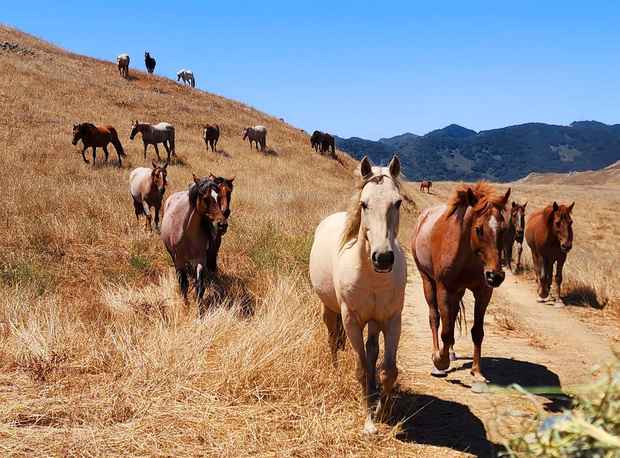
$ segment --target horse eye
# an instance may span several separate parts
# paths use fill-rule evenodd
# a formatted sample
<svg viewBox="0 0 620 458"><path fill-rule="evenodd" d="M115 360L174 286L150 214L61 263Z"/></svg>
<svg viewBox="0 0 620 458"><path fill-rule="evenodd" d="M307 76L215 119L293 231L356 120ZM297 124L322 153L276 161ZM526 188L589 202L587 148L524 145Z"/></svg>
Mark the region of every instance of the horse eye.
<svg viewBox="0 0 620 458"><path fill-rule="evenodd" d="M398 200L395 204L396 208L399 209L400 209L402 202L402 200Z"/></svg>
<svg viewBox="0 0 620 458"><path fill-rule="evenodd" d="M368 207L366 203L362 201L361 203L360 201L360 205L362 209L366 210Z"/></svg>
<svg viewBox="0 0 620 458"><path fill-rule="evenodd" d="M483 230L482 226L477 226L476 228L476 232L479 237L482 237L483 233Z"/></svg>

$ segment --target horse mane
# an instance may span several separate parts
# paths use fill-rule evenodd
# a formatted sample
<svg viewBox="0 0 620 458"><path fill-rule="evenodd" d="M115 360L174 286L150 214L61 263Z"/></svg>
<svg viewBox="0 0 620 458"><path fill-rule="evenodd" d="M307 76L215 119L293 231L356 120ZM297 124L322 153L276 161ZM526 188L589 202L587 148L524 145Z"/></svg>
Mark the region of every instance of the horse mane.
<svg viewBox="0 0 620 458"><path fill-rule="evenodd" d="M503 200L503 195L497 194L494 188L487 181L481 181L472 186L464 184L459 185L454 191L448 202L448 216L451 216L459 207L465 207L469 206L468 189L472 191L477 200L476 204L472 208L475 213L479 215L485 213L493 207L501 211L505 208Z"/></svg>
<svg viewBox="0 0 620 458"><path fill-rule="evenodd" d="M342 235L339 248L341 249L350 241L357 237L361 223L361 208L359 200L363 189L369 182L381 183L386 175L372 175L366 178L359 179L356 185L355 191L351 199L347 212L347 216L345 224L345 228ZM399 178L387 177L392 179L396 188L400 191L401 184Z"/></svg>
<svg viewBox="0 0 620 458"><path fill-rule="evenodd" d="M92 129L97 127L93 124L88 122L83 122L85 123L81 123L80 126L82 128L87 127Z"/></svg>

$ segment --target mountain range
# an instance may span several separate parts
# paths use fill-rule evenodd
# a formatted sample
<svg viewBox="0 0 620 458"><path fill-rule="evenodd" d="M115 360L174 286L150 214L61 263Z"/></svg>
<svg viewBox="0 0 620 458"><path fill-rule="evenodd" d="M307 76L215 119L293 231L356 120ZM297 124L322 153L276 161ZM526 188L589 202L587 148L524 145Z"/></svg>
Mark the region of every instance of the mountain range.
<svg viewBox="0 0 620 458"><path fill-rule="evenodd" d="M357 137L347 138L336 137L337 147L359 159L366 155L375 163L386 163L393 154L399 154L405 176L412 180L428 179L435 180L468 180L487 179L493 181L512 181L526 176L532 172L567 172L600 169L620 159L620 124L610 125L595 121L578 121L565 126L540 123L530 123L477 132L455 124L421 135L407 133L374 141Z"/></svg>

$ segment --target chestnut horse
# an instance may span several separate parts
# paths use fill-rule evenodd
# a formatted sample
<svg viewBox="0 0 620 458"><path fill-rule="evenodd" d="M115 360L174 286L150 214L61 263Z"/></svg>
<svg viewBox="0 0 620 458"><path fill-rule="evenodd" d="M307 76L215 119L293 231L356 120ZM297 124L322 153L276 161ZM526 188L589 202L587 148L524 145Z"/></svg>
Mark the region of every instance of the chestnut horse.
<svg viewBox="0 0 620 458"><path fill-rule="evenodd" d="M554 264L556 264L556 270L555 281L556 289L555 306L564 306L561 297L561 288L563 267L568 253L572 249L573 238L572 221L571 214L574 207L574 201L570 206L554 204L536 211L529 217L525 230L525 238L531 250L538 288L539 302L544 302L550 293Z"/></svg>
<svg viewBox="0 0 620 458"><path fill-rule="evenodd" d="M135 169L131 172L129 181L130 185L130 193L132 196L136 218L139 220L140 215L145 215L146 219L146 230L152 230L150 208L154 208L155 214L154 220L156 229L158 228L160 211L167 181L167 170L168 162L161 166L153 162L152 168L140 167Z"/></svg>
<svg viewBox="0 0 620 458"><path fill-rule="evenodd" d="M512 272L512 252L514 243L517 242L517 258L516 271L521 270L521 259L522 255L525 225L525 211L527 202L521 205L513 201L510 209L506 209L504 213L504 217L507 223L504 233L503 248L503 256L502 261L503 265L507 265Z"/></svg>
<svg viewBox="0 0 620 458"><path fill-rule="evenodd" d="M477 381L486 382L480 370L481 349L484 333L484 316L494 288L501 285L505 277L501 264L501 252L504 224L503 212L510 194L510 188L504 195L497 195L488 183L480 182L473 186L462 185L457 188L447 204L428 208L421 213L414 231L412 246L413 257L422 278L425 297L429 307L429 321L432 333L432 345L433 375L444 375L455 357L452 348L454 344L454 330L460 303L467 288L472 292L475 298L474 321L471 333L474 344L474 353L471 373ZM438 334L440 322L442 345L440 349Z"/></svg>
<svg viewBox="0 0 620 458"><path fill-rule="evenodd" d="M230 207L231 203L233 188L233 184L235 177L228 179L220 176L216 177L210 173L209 179L215 182L219 188L219 203L224 219L222 223L218 225L211 244L209 246L207 254L207 268L213 273L217 271L217 257L218 255L222 237L226 232L228 228L228 221L231 211Z"/></svg>
<svg viewBox="0 0 620 458"><path fill-rule="evenodd" d="M420 191L423 192L425 188L426 190L427 188L427 193L431 194L430 193L430 190L432 186L432 182L428 180L424 180L426 181L421 181L420 186Z"/></svg>
<svg viewBox="0 0 620 458"><path fill-rule="evenodd" d="M109 154L107 148L108 143L112 143L117 151L118 161L119 168L122 164L121 157L126 155L120 142L115 128L109 125L98 127L90 123L73 124L73 137L72 144L76 145L81 138L83 145L82 155L84 162L88 163L85 154L87 148L92 147L93 155L93 166L95 165L96 157L96 148L99 147L103 148L106 163L108 160Z"/></svg>

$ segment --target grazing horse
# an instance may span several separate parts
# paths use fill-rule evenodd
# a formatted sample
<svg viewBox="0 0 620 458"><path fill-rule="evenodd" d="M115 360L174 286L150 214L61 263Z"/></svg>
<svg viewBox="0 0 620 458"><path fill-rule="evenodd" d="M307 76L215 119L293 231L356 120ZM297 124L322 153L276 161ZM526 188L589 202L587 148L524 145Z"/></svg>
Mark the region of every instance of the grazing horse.
<svg viewBox="0 0 620 458"><path fill-rule="evenodd" d="M109 154L107 148L108 143L112 143L116 150L118 158L118 166L122 167L122 156L126 156L117 134L115 128L109 125L98 127L90 123L73 124L73 137L72 144L76 145L81 138L83 145L82 155L84 162L88 163L85 154L87 148L92 147L93 155L93 166L95 166L96 158L96 148L99 147L103 148L105 156L105 160L107 163Z"/></svg>
<svg viewBox="0 0 620 458"><path fill-rule="evenodd" d="M178 72L177 73L177 81L183 80L184 84L189 84L193 89L195 86L195 79L192 71L190 70L183 69Z"/></svg>
<svg viewBox="0 0 620 458"><path fill-rule="evenodd" d="M228 219L231 212L230 208L233 189L233 184L235 177L228 179L220 176L216 177L210 173L209 178L217 184L219 188L219 198L218 202L224 218L224 221L220 224L218 226L212 241L209 247L207 255L207 266L208 270L214 273L217 271L217 257L218 255L222 237L226 232L228 228Z"/></svg>
<svg viewBox="0 0 620 458"><path fill-rule="evenodd" d="M124 78L128 78L128 72L130 60L130 56L128 54L124 53L117 56L117 64L120 76Z"/></svg>
<svg viewBox="0 0 620 458"><path fill-rule="evenodd" d="M372 434L377 431L374 420L389 398L397 377L396 355L400 337L402 313L407 272L405 258L397 238L399 226L399 211L402 200L399 189L400 162L397 157L393 158L388 167L373 167L366 156L360 163L361 180L357 188L349 211L332 214L323 220L316 229L310 256L309 269L311 282L322 303L323 320L327 328L333 362L336 363L337 350L344 348L345 337L342 332L343 328L357 356L356 376L362 387L366 400L366 419L364 432ZM383 388L383 394L379 396L376 377L376 365L379 349L379 332L384 336L384 360L378 376ZM364 329L368 326L368 337L364 348Z"/></svg>
<svg viewBox="0 0 620 458"><path fill-rule="evenodd" d="M503 248L503 257L502 261L503 265L507 265L512 272L512 255L513 245L516 240L517 244L517 260L516 269L518 272L521 268L521 259L523 247L525 224L525 211L527 203L520 205L513 201L510 210L506 209L504 213L504 219L508 222L504 231Z"/></svg>
<svg viewBox="0 0 620 458"><path fill-rule="evenodd" d="M252 127L246 127L243 131L243 140L246 140L246 137L249 141L251 149L252 147L252 143L255 142L257 151L259 150L259 143L260 145L260 150L263 151L266 147L266 143L267 131L266 127L259 125Z"/></svg>
<svg viewBox="0 0 620 458"><path fill-rule="evenodd" d="M203 130L203 137L208 152L209 145L213 151L215 153L220 134L220 129L217 124L213 126L207 123Z"/></svg>
<svg viewBox="0 0 620 458"><path fill-rule="evenodd" d="M432 186L432 182L429 180L425 180L420 182L420 192L423 192L425 188L426 190L427 188L427 193L431 194L430 193L430 190Z"/></svg>
<svg viewBox="0 0 620 458"><path fill-rule="evenodd" d="M141 215L145 215L146 219L146 230L152 230L150 207L154 208L155 214L154 222L157 229L159 222L159 218L161 206L167 182L167 170L168 162L161 166L153 162L152 168L140 167L135 169L131 172L129 181L130 187L130 193L132 197L137 221Z"/></svg>
<svg viewBox="0 0 620 458"><path fill-rule="evenodd" d="M472 186L462 185L456 189L448 204L425 209L418 219L412 242L413 257L422 278L425 297L429 307L429 321L432 333L432 345L433 375L444 375L455 357L452 348L454 344L454 330L460 304L466 288L473 292L475 300L474 321L471 333L474 344L474 354L471 373L477 381L487 382L482 375L480 366L481 350L484 333L484 316L494 288L500 286L505 277L501 264L501 251L504 221L503 212L510 194L510 188L504 195L497 195L488 183L482 182ZM438 336L440 322L442 346L440 350Z"/></svg>
<svg viewBox="0 0 620 458"><path fill-rule="evenodd" d="M208 265L208 250L212 243L214 235L225 220L219 205L219 187L216 182L206 177L200 179L193 175L194 182L188 191L176 192L167 199L164 206L164 212L161 228L161 238L172 259L177 275L182 295L186 301L189 284L188 273L195 278L196 292L200 316L205 310L203 299L205 288L205 271Z"/></svg>
<svg viewBox="0 0 620 458"><path fill-rule="evenodd" d="M152 57L149 52L145 52L145 58L144 56L145 61L145 65L149 74L153 74L154 71L156 66L156 62L155 58Z"/></svg>
<svg viewBox="0 0 620 458"><path fill-rule="evenodd" d="M556 264L555 284L556 288L555 306L564 306L561 296L562 271L568 253L572 247L573 239L572 220L571 215L574 205L574 201L570 206L554 204L533 212L528 219L525 230L525 236L527 243L531 250L538 288L539 302L545 302L550 292L554 265Z"/></svg>
<svg viewBox="0 0 620 458"><path fill-rule="evenodd" d="M144 147L144 159L146 160L147 145L151 144L154 145L157 157L161 162L157 144L162 143L166 149L167 155L167 162L170 162L170 156L175 154L175 129L172 124L165 122L161 122L156 124L141 123L137 120L132 123L132 129L130 135L130 140L133 140L137 133L141 133Z"/></svg>

